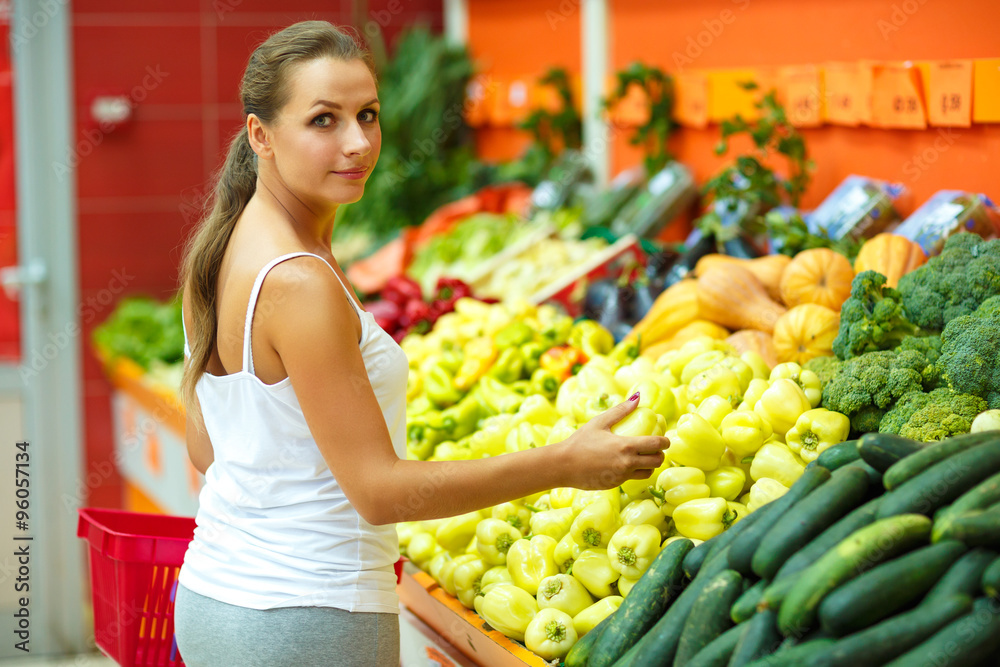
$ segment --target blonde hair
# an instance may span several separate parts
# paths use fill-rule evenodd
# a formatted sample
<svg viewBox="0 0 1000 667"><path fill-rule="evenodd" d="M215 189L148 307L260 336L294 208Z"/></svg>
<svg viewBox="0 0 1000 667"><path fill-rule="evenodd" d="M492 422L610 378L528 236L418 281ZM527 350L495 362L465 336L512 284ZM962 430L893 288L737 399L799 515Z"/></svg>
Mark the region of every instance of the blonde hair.
<svg viewBox="0 0 1000 667"><path fill-rule="evenodd" d="M236 224L255 191L257 175L255 156L249 141L245 123L230 143L225 161L216 176L215 186L209 200L210 207L187 244L179 280L184 290L184 305L193 326L189 332L190 357L185 367L181 387L181 398L188 410L196 409L195 386L207 367L217 340L217 285L221 263ZM294 67L305 62L326 57L343 61L362 60L375 73L373 58L354 35L325 21L304 21L290 26L272 35L255 49L250 57L241 82L240 94L244 115L254 113L264 124L273 121L289 98L289 74Z"/></svg>

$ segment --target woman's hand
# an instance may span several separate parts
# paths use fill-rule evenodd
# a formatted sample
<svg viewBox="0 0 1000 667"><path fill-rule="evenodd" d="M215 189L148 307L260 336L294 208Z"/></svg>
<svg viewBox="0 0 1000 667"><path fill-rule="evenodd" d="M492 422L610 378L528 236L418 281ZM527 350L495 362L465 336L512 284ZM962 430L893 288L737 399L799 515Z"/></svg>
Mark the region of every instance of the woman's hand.
<svg viewBox="0 0 1000 667"><path fill-rule="evenodd" d="M661 436L620 436L611 432L611 427L629 415L639 403L637 396L607 410L586 423L564 442L565 467L568 474L566 486L582 489L606 489L618 486L627 480L648 478L654 469L663 463L665 450L669 445L669 439Z"/></svg>

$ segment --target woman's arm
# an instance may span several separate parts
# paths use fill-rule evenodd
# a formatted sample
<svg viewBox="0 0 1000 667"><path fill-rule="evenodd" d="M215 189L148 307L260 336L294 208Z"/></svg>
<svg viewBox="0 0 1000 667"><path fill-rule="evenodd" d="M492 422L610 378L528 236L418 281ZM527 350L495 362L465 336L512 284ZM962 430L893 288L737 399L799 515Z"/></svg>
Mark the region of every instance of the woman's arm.
<svg viewBox="0 0 1000 667"><path fill-rule="evenodd" d="M196 411L190 409L186 410L186 444L190 460L198 471L204 474L214 460L214 450L209 436L205 427L199 404ZM186 331L192 329L190 321L182 306L182 317L184 321ZM189 358L185 353L184 364L188 364ZM199 402L196 395L194 401Z"/></svg>
<svg viewBox="0 0 1000 667"><path fill-rule="evenodd" d="M637 402L627 402L612 409L582 427L568 441L536 449L479 460L455 462L420 462L399 459L394 452L381 410L369 382L357 341L357 318L342 287L329 269L306 257L296 268L284 267L297 259L278 264L265 281L264 290L272 289L283 296L264 325L266 335L281 358L320 451L351 503L369 523L379 524L456 515L559 486L583 488L611 488L628 479L645 478L662 462L667 439L659 437L618 437L608 429L632 410Z"/></svg>

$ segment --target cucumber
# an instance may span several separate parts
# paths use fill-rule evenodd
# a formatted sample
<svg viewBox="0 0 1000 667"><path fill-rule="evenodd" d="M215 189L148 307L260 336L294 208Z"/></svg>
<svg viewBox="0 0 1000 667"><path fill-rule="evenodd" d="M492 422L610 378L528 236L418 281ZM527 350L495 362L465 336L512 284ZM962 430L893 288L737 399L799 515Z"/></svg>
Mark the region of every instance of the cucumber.
<svg viewBox="0 0 1000 667"><path fill-rule="evenodd" d="M882 494L884 490L882 483L883 473L873 467L863 460L859 459L844 466L858 468L862 470L867 474L873 491L877 491L878 495Z"/></svg>
<svg viewBox="0 0 1000 667"><path fill-rule="evenodd" d="M777 613L772 610L763 610L754 615L745 625L746 629L736 647L727 667L744 667L758 658L769 655L777 650L783 639L777 628Z"/></svg>
<svg viewBox="0 0 1000 667"><path fill-rule="evenodd" d="M800 667L804 665L812 665L814 660L825 653L829 648L835 644L835 640L826 638L812 640L789 648L783 649L771 655L760 658L750 663L747 667Z"/></svg>
<svg viewBox="0 0 1000 667"><path fill-rule="evenodd" d="M888 619L861 632L855 633L836 642L824 655L818 656L810 663L810 667L877 667L908 651L957 618L967 613L972 607L972 600L969 596L959 595L945 599L933 608L919 607Z"/></svg>
<svg viewBox="0 0 1000 667"><path fill-rule="evenodd" d="M859 530L840 543L803 572L781 604L779 612L779 629L786 636L801 634L813 627L816 620L818 606L826 595L840 585L858 575L863 571L927 541L930 535L931 523L927 517L915 514L906 514L881 520Z"/></svg>
<svg viewBox="0 0 1000 667"><path fill-rule="evenodd" d="M743 578L737 571L727 569L718 574L705 586L692 607L680 636L676 656L673 663L675 667L684 667L706 646L733 625L730 615L730 609L742 592Z"/></svg>
<svg viewBox="0 0 1000 667"><path fill-rule="evenodd" d="M783 516L788 510L831 477L830 471L820 465L806 470L784 495L757 511L768 513L737 536L729 546L728 557L729 567L745 575L752 574L751 561L764 536Z"/></svg>
<svg viewBox="0 0 1000 667"><path fill-rule="evenodd" d="M757 606L760 601L764 591L770 582L765 580L760 580L752 586L747 589L736 601L733 605L730 611L730 617L736 623L742 623L752 617L756 612Z"/></svg>
<svg viewBox="0 0 1000 667"><path fill-rule="evenodd" d="M919 549L877 566L839 587L824 598L818 611L821 627L835 636L843 636L869 627L922 597L967 549L965 545L956 541L946 541Z"/></svg>
<svg viewBox="0 0 1000 667"><path fill-rule="evenodd" d="M674 541L663 549L625 598L620 607L610 617L609 631L603 634L591 649L588 665L602 667L613 664L633 645L638 642L663 614L670 605L681 593L684 587L684 574L682 563L693 550L693 544L689 539Z"/></svg>
<svg viewBox="0 0 1000 667"><path fill-rule="evenodd" d="M978 548L968 552L958 559L927 594L920 605L933 608L948 599L957 595L965 595L975 598L980 594L982 578L986 570L997 557L996 553L986 549Z"/></svg>
<svg viewBox="0 0 1000 667"><path fill-rule="evenodd" d="M683 561L683 571L689 579L693 580L697 575L700 569L704 563L713 546L715 541L726 533L723 533L696 546L687 553ZM737 522L737 525L741 522Z"/></svg>
<svg viewBox="0 0 1000 667"><path fill-rule="evenodd" d="M750 529L754 524L767 517L767 513L763 511L767 506L756 511L744 516L731 527L718 536L709 541L713 543L711 551L707 555L706 560L717 557L718 554L732 543L741 534L745 531Z"/></svg>
<svg viewBox="0 0 1000 667"><path fill-rule="evenodd" d="M596 626L577 641L572 647L568 653L564 661L565 667L587 667L592 648L603 634L605 630L610 624L615 615L614 612L600 621Z"/></svg>
<svg viewBox="0 0 1000 667"><path fill-rule="evenodd" d="M926 444L897 435L889 433L866 433L859 439L857 447L861 458L878 471L885 473L891 466L904 458L925 448Z"/></svg>
<svg viewBox="0 0 1000 667"><path fill-rule="evenodd" d="M892 490L931 467L955 454L978 446L996 439L996 435L988 432L957 435L926 446L920 451L892 465L885 473L883 480L886 490Z"/></svg>
<svg viewBox="0 0 1000 667"><path fill-rule="evenodd" d="M858 440L849 440L833 446L824 451L817 457L816 462L818 465L834 471L847 464L859 459L860 455L858 448Z"/></svg>
<svg viewBox="0 0 1000 667"><path fill-rule="evenodd" d="M982 664L996 664L996 651L1000 649L1000 611L994 601L986 598L981 598L974 602L972 611L951 622L928 639L888 664L888 667L922 667L929 664L941 667L946 665L967 666Z"/></svg>
<svg viewBox="0 0 1000 667"><path fill-rule="evenodd" d="M982 591L988 596L994 598L1000 598L1000 558L996 558L983 573L981 581L982 587Z"/></svg>
<svg viewBox="0 0 1000 667"><path fill-rule="evenodd" d="M939 510L935 515L935 523L931 540L940 538L949 527L952 521L959 516L979 510L983 510L1000 502L1000 472L986 479L964 493L950 505Z"/></svg>
<svg viewBox="0 0 1000 667"><path fill-rule="evenodd" d="M757 612L764 610L778 611L789 592L801 576L803 572L798 572L788 575L776 580L766 587L757 606Z"/></svg>
<svg viewBox="0 0 1000 667"><path fill-rule="evenodd" d="M726 667L741 637L746 629L746 625L736 625L727 630L713 640L700 651L687 663L687 667Z"/></svg>
<svg viewBox="0 0 1000 667"><path fill-rule="evenodd" d="M872 523L875 519L876 512L881 501L881 496L871 500L849 513L831 526L786 561L781 567L774 579L778 580L790 574L803 570L828 551L857 530Z"/></svg>
<svg viewBox="0 0 1000 667"><path fill-rule="evenodd" d="M1000 503L984 510L976 511L948 519L940 529L936 524L933 540L959 540L970 546L1000 547Z"/></svg>
<svg viewBox="0 0 1000 667"><path fill-rule="evenodd" d="M698 575L640 640L633 646L615 663L616 667L642 667L653 664L671 664L676 653L680 636L693 605L703 590L717 575L725 570L727 561L725 549L719 556L707 562L701 569Z"/></svg>
<svg viewBox="0 0 1000 667"><path fill-rule="evenodd" d="M861 504L869 487L868 475L853 463L836 471L827 482L817 488L787 511L778 523L772 526L763 538L751 561L753 572L763 579L772 579L782 565L813 538Z"/></svg>
<svg viewBox="0 0 1000 667"><path fill-rule="evenodd" d="M879 509L878 518L884 518L899 514L919 513L930 516L939 508L949 503L982 481L1000 470L1000 440L994 436L993 440L958 453L928 468L905 482L886 495Z"/></svg>

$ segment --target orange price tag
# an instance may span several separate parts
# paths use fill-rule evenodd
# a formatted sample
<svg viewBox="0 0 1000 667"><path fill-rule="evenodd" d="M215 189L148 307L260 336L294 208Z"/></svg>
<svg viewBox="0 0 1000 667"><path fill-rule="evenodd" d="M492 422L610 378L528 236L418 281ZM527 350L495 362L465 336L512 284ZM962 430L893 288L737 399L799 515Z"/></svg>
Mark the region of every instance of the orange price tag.
<svg viewBox="0 0 1000 667"><path fill-rule="evenodd" d="M823 99L823 117L831 123L849 126L857 126L860 120L859 75L859 67L857 63L827 63L823 69L823 78L825 89Z"/></svg>
<svg viewBox="0 0 1000 667"><path fill-rule="evenodd" d="M928 120L932 125L944 126L970 127L972 117L972 93L973 71L972 61L967 60L959 61L943 61L930 63L928 86Z"/></svg>
<svg viewBox="0 0 1000 667"><path fill-rule="evenodd" d="M978 123L1000 122L1000 59L984 59L975 61L974 68L974 83L973 120Z"/></svg>
<svg viewBox="0 0 1000 667"><path fill-rule="evenodd" d="M707 73L709 96L709 119L716 122L727 119L739 114L745 119L750 120L756 119L759 113L754 105L759 95L759 90L746 90L742 84L751 81L759 83L759 78L755 69L741 69L739 70L714 70Z"/></svg>
<svg viewBox="0 0 1000 667"><path fill-rule="evenodd" d="M780 71L781 88L789 122L794 126L801 127L816 127L822 124L822 109L823 89L820 69L813 65L785 67Z"/></svg>
<svg viewBox="0 0 1000 667"><path fill-rule="evenodd" d="M689 127L700 128L706 127L708 123L708 80L704 73L693 71L683 71L675 74L675 102L674 115L681 124Z"/></svg>
<svg viewBox="0 0 1000 667"><path fill-rule="evenodd" d="M924 104L919 83L919 73L914 67L897 64L878 64L873 67L872 92L872 124L877 127L911 129L925 129L927 125Z"/></svg>

